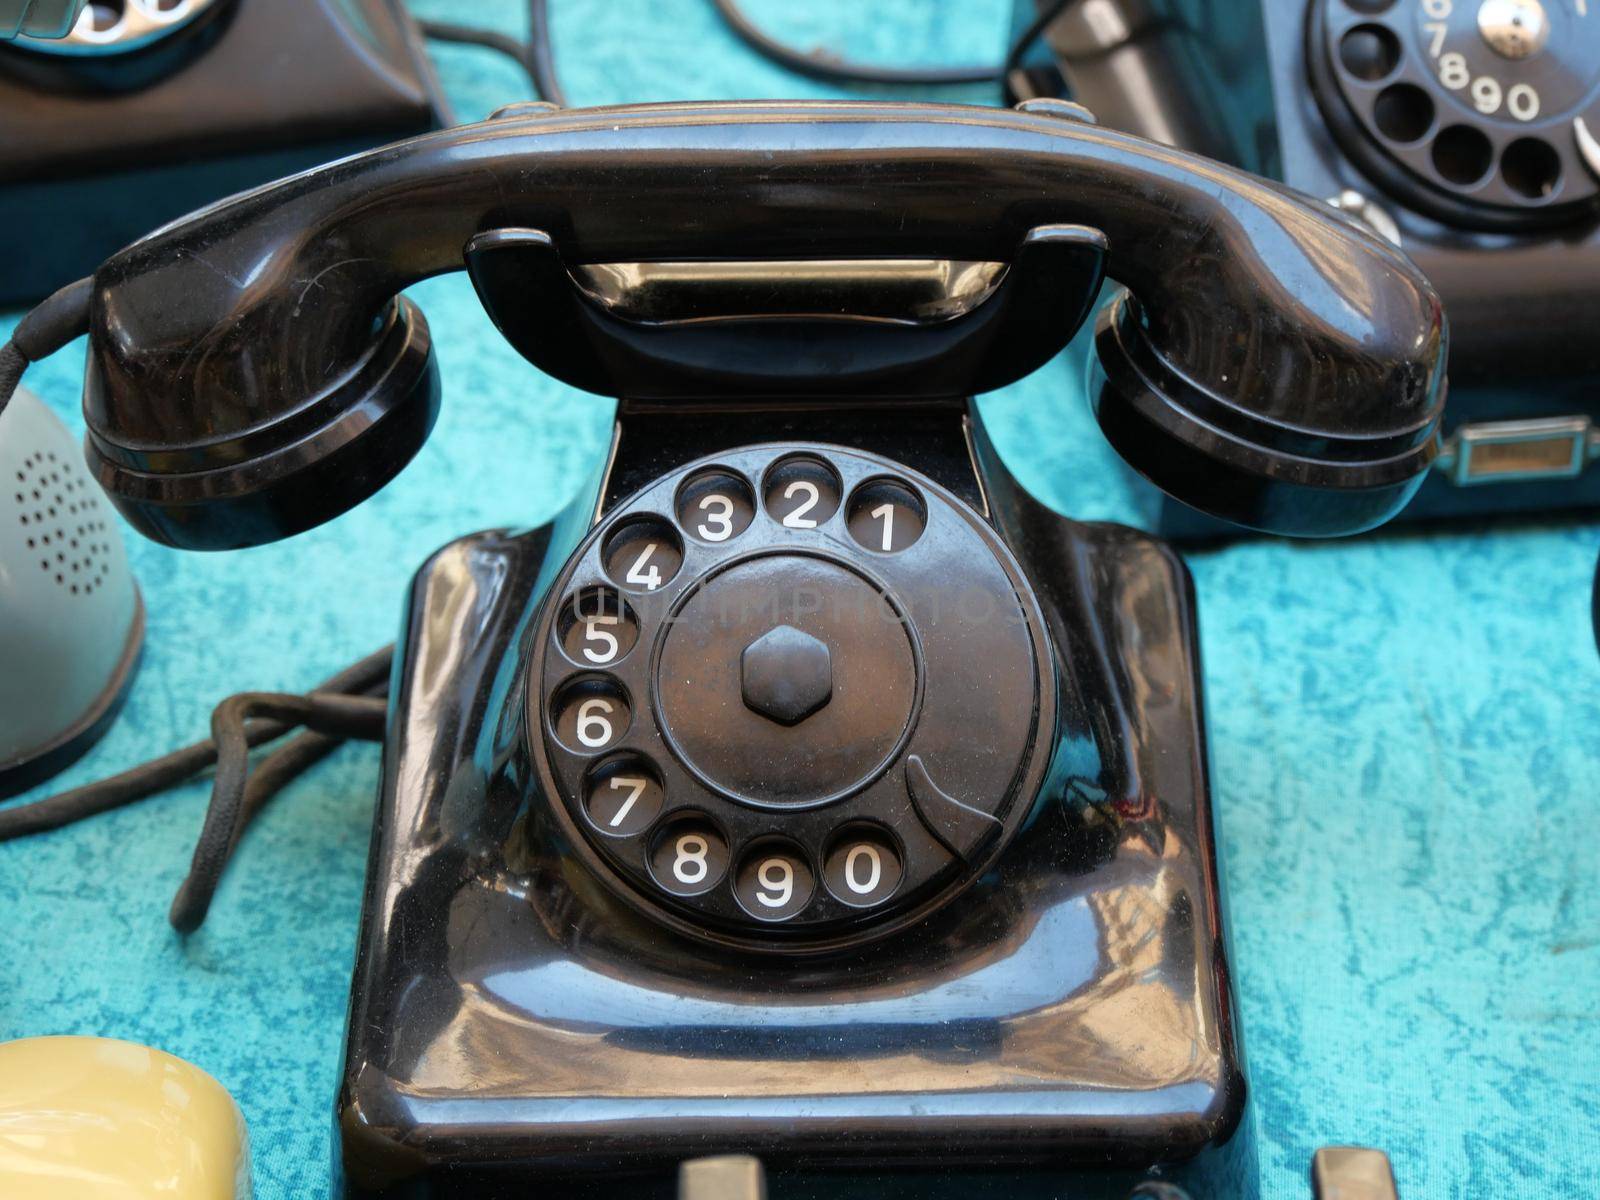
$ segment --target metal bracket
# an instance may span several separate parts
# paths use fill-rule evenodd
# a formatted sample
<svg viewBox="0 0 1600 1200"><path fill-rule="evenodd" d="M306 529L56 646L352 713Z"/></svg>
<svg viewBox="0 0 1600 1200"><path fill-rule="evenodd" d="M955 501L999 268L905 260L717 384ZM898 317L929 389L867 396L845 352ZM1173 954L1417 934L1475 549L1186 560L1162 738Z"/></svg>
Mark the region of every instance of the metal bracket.
<svg viewBox="0 0 1600 1200"><path fill-rule="evenodd" d="M1331 1146L1318 1149L1314 1154L1311 1172L1314 1200L1398 1200L1398 1190L1387 1154L1381 1150L1349 1146ZM760 1159L747 1155L728 1155L687 1160L679 1165L678 1200L767 1200L765 1173ZM1188 1191L1172 1183L1151 1181L1135 1186L1128 1200L1190 1200ZM1233 1200L1218 1195L1214 1200Z"/></svg>
<svg viewBox="0 0 1600 1200"><path fill-rule="evenodd" d="M1329 1146L1318 1149L1313 1156L1312 1181L1315 1200L1398 1200L1398 1190L1388 1157L1383 1151L1369 1148Z"/></svg>
<svg viewBox="0 0 1600 1200"><path fill-rule="evenodd" d="M1600 457L1600 431L1587 415L1568 416L1462 425L1444 441L1433 466L1457 486L1574 478L1582 474L1588 464Z"/></svg>

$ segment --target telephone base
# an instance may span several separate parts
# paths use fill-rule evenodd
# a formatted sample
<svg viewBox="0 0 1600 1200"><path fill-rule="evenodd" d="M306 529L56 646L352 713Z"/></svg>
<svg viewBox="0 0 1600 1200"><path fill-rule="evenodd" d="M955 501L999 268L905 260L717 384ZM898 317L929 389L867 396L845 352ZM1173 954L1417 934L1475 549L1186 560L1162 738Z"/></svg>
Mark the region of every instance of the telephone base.
<svg viewBox="0 0 1600 1200"><path fill-rule="evenodd" d="M1036 588L1066 671L1096 716L1096 737L1058 746L1051 793L990 871L926 920L872 944L820 954L758 955L691 939L647 919L588 874L549 816L521 739L526 650L541 596L592 519L597 488L554 524L524 533L483 532L445 546L416 576L400 647L336 1118L334 1194L351 1198L516 1196L534 1182L562 1195L672 1196L678 1162L704 1154L756 1153L768 1167L773 1195L1055 1195L1122 1197L1143 1180L1184 1182L1196 1198L1256 1196L1255 1155L1225 937L1207 771L1193 593L1186 569L1165 544L1126 528L1074 524L1038 505L993 461L980 468L986 506ZM1113 741L1104 763L1094 741Z"/></svg>

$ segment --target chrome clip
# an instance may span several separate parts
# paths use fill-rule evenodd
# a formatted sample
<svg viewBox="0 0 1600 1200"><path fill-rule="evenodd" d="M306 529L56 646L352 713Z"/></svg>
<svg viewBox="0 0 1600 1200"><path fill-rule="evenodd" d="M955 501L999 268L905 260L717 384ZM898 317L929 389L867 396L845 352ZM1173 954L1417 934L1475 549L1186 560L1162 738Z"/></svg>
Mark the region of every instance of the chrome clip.
<svg viewBox="0 0 1600 1200"><path fill-rule="evenodd" d="M1581 475L1588 463L1600 457L1600 432L1588 416L1567 416L1462 425L1444 441L1434 467L1458 486L1571 478Z"/></svg>

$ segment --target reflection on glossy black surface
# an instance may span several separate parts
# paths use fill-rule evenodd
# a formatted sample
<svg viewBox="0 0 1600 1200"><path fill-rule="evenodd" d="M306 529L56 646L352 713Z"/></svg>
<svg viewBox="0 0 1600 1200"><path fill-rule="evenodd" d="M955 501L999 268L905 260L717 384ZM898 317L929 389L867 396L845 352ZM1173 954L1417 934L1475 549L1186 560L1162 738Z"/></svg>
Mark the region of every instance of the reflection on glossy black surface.
<svg viewBox="0 0 1600 1200"><path fill-rule="evenodd" d="M245 194L160 230L116 256L97 271L85 403L91 461L124 513L144 533L183 546L217 548L281 537L338 513L393 476L421 440L430 413L427 364L395 348L396 329L419 330L420 318L395 308L395 295L416 280L461 267L466 246L482 293L520 346L576 381L638 395L659 370L673 395L727 394L759 376L763 395L783 387L738 348L769 344L747 327L724 338L715 324L661 338L576 297L543 328L508 298L518 277L548 279L559 266L649 260L901 257L1013 263L1067 253L1074 291L1104 237L1107 273L1135 297L1118 341L1100 341L1111 384L1098 394L1102 422L1143 422L1147 435L1118 443L1154 476L1166 448L1215 460L1232 483L1224 516L1299 532L1350 532L1383 517L1370 502L1375 473L1399 502L1429 464L1442 397L1443 320L1434 291L1402 255L1314 201L1196 156L1064 117L959 106L771 102L645 106L512 116L416 138ZM949 342L949 393L992 385L1017 364L990 362L989 327L1016 334L1030 322L991 320L1025 284L1041 296L1065 285L1019 269L1015 283L940 327L858 328L799 374L833 375L872 404L930 393L906 387L904 363ZM1210 491L1187 471L1161 480L1187 501L1208 509ZM574 322L605 343L598 363L560 340ZM1071 245L1039 244L1039 230L1088 227ZM1010 353L1025 366L1048 339L1031 336ZM1301 522L1296 491L1314 493L1318 519ZM1053 314L1033 312L1031 326L1059 334Z"/></svg>
<svg viewBox="0 0 1600 1200"><path fill-rule="evenodd" d="M1045 510L1016 487L977 432L991 515L1038 591L1056 649L1058 683L1086 711L1092 731L1063 728L1053 771L1032 816L977 885L915 927L857 950L800 958L755 957L680 937L643 916L585 869L531 778L521 740L524 644L541 595L594 514L593 490L558 525L523 535L481 534L446 547L417 576L399 668L339 1102L340 1177L347 1196L512 1196L538 1183L610 1196L670 1194L672 1165L682 1157L731 1149L762 1153L773 1171L773 1196L978 1194L1119 1196L1158 1162L1208 1195L1253 1195L1253 1154L1219 904L1190 589L1184 568L1162 545L1129 530L1073 524ZM975 495L971 459L940 448L961 446L960 408L930 408L894 433L910 459L958 494ZM822 442L830 425L856 441L873 436L825 413L789 419ZM626 419L611 478L627 477L633 451Z"/></svg>

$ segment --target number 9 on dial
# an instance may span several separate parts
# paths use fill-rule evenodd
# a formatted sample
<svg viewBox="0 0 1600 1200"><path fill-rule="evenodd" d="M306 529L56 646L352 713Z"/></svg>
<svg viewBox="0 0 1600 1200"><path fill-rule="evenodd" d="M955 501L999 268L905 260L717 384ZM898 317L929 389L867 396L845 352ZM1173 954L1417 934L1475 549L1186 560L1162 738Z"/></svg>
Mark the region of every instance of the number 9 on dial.
<svg viewBox="0 0 1600 1200"><path fill-rule="evenodd" d="M735 896L743 909L753 917L765 921L783 921L801 912L811 900L815 885L813 874L802 852L785 842L768 841L759 843L746 852L741 861L734 883Z"/></svg>

